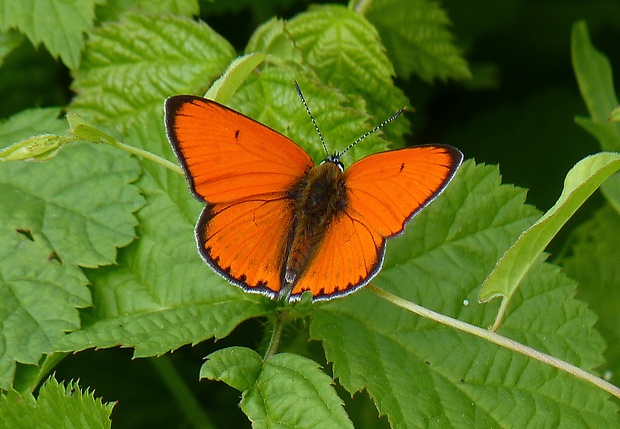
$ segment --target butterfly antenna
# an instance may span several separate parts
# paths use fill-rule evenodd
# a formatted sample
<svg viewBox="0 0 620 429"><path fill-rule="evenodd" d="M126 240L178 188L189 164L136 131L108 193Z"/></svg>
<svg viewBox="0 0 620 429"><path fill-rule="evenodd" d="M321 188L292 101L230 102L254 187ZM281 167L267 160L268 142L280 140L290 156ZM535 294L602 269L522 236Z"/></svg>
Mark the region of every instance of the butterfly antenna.
<svg viewBox="0 0 620 429"><path fill-rule="evenodd" d="M403 107L399 110L389 118L384 121L383 122L361 136L344 149L344 150L337 155L340 157L343 155L354 146L362 140L375 132L395 119L403 113L406 109L406 107Z"/></svg>
<svg viewBox="0 0 620 429"><path fill-rule="evenodd" d="M329 155L326 144L323 137L321 132L311 112L303 95L299 85L298 85L297 81L293 81L299 96L318 134L321 142L325 151L327 156L329 156Z"/></svg>

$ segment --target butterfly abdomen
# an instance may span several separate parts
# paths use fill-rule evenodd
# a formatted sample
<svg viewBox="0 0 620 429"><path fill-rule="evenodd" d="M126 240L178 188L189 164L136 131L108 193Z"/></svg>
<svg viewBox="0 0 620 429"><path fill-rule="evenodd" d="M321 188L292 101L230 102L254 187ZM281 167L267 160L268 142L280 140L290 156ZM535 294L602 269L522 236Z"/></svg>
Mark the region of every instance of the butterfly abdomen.
<svg viewBox="0 0 620 429"><path fill-rule="evenodd" d="M347 195L343 172L339 165L333 162L325 162L317 166L313 167L291 191L289 195L294 206L294 222L290 244L285 265L284 281L288 286L296 283L316 253L332 221L343 212L347 204Z"/></svg>

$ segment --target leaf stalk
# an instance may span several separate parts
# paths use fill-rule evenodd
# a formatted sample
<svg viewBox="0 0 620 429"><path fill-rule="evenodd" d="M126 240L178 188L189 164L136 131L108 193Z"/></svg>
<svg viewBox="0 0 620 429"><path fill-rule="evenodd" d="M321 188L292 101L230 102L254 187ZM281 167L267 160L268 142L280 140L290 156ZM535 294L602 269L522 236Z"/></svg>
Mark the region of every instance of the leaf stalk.
<svg viewBox="0 0 620 429"><path fill-rule="evenodd" d="M470 334L479 337L497 345L531 358L570 374L595 386L620 399L620 388L569 363L542 352L486 329L481 328L433 311L392 294L371 284L365 287L378 296L395 305L422 317L432 320L436 322Z"/></svg>

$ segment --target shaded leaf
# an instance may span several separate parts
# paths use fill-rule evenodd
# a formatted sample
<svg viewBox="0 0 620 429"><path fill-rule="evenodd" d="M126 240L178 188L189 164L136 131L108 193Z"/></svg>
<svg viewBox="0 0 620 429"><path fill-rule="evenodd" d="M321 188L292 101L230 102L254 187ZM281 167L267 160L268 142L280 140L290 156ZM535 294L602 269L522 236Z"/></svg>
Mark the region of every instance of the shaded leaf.
<svg viewBox="0 0 620 429"><path fill-rule="evenodd" d="M218 351L211 355L201 371L201 376L224 381L236 388L244 385L241 408L252 422L254 428L290 427L301 428L342 428L353 427L342 407L343 403L334 390L331 379L319 369L317 363L298 355L286 353L274 355L263 363L259 355L250 349L236 347ZM246 375L230 373L226 370L226 364L234 365Z"/></svg>
<svg viewBox="0 0 620 429"><path fill-rule="evenodd" d="M26 35L35 46L42 42L54 57L60 57L65 64L71 69L76 69L80 61L80 53L84 45L84 34L92 27L95 16L95 6L98 0L68 0L64 1L44 0L25 0L21 1L4 1L0 8L0 30L4 31L10 28L15 28Z"/></svg>
<svg viewBox="0 0 620 429"><path fill-rule="evenodd" d="M605 352L606 362L600 371L612 376L610 381L616 385L620 384L619 370L620 360L620 312L618 312L618 302L620 302L620 266L618 262L620 258L620 215L609 207L605 207L594 215L592 219L579 227L576 239L573 248L573 255L563 261L565 271L580 284L579 294L599 316L597 326L607 341L608 347Z"/></svg>
<svg viewBox="0 0 620 429"><path fill-rule="evenodd" d="M156 2L149 0L107 0L97 8L97 16L102 21L116 21L125 14L130 11L134 11L138 10L154 14L166 14L181 15L191 17L199 14L200 9L198 0L161 0Z"/></svg>
<svg viewBox="0 0 620 429"><path fill-rule="evenodd" d="M620 151L620 124L607 122L608 118L613 109L619 104L615 94L611 67L608 59L593 47L590 41L585 21L580 21L572 27L571 42L571 53L573 66L580 91L590 114L590 121L600 131L595 131L589 126L583 127L598 139L603 150ZM577 122L583 126L585 119Z"/></svg>
<svg viewBox="0 0 620 429"><path fill-rule="evenodd" d="M471 78L471 73L466 62L453 42L454 37L448 29L450 22L446 12L438 3L427 0L380 0L371 2L368 9L365 13L369 21L375 25L399 76L408 77L412 74L416 74L424 80L429 82L435 79L445 80L449 78L456 79L466 79Z"/></svg>
<svg viewBox="0 0 620 429"><path fill-rule="evenodd" d="M229 347L215 352L207 356L207 362L201 367L200 378L204 378L223 381L230 386L242 392L252 387L256 382L260 374L263 362L261 356L253 350L243 347Z"/></svg>
<svg viewBox="0 0 620 429"><path fill-rule="evenodd" d="M2 65L6 56L21 44L23 40L23 36L19 32L15 31L8 31L0 34L0 66Z"/></svg>
<svg viewBox="0 0 620 429"><path fill-rule="evenodd" d="M177 15L194 16L199 14L200 10L200 6L198 0L164 0L156 2L148 0L135 0L135 7L152 13L168 13Z"/></svg>

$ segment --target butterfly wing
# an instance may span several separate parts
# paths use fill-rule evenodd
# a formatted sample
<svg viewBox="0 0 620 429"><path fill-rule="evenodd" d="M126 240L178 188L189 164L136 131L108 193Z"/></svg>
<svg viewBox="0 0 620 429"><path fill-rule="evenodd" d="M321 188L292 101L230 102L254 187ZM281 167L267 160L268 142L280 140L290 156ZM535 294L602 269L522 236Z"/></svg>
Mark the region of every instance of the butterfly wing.
<svg viewBox="0 0 620 429"><path fill-rule="evenodd" d="M208 202L195 229L200 253L208 264L231 282L249 291L275 296L281 287L282 264L293 217L293 208L288 198L288 192L313 164L311 159L299 146L283 135L241 114L215 102L198 97L181 95L170 97L165 104L167 134L196 198Z"/></svg>
<svg viewBox="0 0 620 429"><path fill-rule="evenodd" d="M425 145L384 152L369 156L353 164L345 173L349 199L348 212L357 214L364 219L364 224L377 230L382 236L389 237L401 233L406 223L437 196L442 191L452 178L462 161L463 155L458 149L445 145Z"/></svg>
<svg viewBox="0 0 620 429"><path fill-rule="evenodd" d="M462 153L451 146L429 145L383 152L369 156L353 164L344 174L347 191L347 204L344 210L331 224L318 252L292 291L291 299L298 299L305 290L311 291L316 299L327 299L353 291L369 282L379 271L383 260L386 239L402 232L407 222L441 192L452 178L462 160Z"/></svg>
<svg viewBox="0 0 620 429"><path fill-rule="evenodd" d="M315 300L324 300L350 293L367 283L380 270L382 259L382 249L384 245L385 238L375 230L366 226L356 213L345 212L332 222L321 244L320 248L292 290L289 300L299 300L304 291L311 291Z"/></svg>
<svg viewBox="0 0 620 429"><path fill-rule="evenodd" d="M273 298L277 296L281 288L284 259L289 231L291 227L293 213L287 200L283 198L266 200L258 198L231 203L210 205L203 210L196 228L196 238L200 252L206 262L216 271L232 283L241 287L246 291L261 293Z"/></svg>
<svg viewBox="0 0 620 429"><path fill-rule="evenodd" d="M185 95L169 97L165 105L167 134L196 198L211 203L234 201L257 195L282 192L290 188L295 181L314 165L306 152L289 139L276 131L216 102L198 97Z"/></svg>

